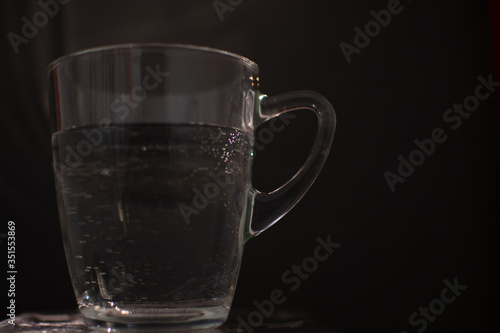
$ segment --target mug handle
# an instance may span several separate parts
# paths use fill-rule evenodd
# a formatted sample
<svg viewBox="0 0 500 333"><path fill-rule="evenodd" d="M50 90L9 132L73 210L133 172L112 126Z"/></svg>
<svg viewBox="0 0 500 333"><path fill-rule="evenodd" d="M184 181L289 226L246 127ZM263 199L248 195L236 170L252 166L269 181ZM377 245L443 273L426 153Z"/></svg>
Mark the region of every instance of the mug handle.
<svg viewBox="0 0 500 333"><path fill-rule="evenodd" d="M300 200L310 187L317 177L327 159L333 140L336 124L336 117L334 109L327 99L318 93L310 91L296 91L271 97L261 94L259 98L260 105L254 115L254 121L255 127L286 112L302 109L311 110L317 115L318 121L317 131L311 151L305 163L294 176L279 188L271 192L261 192L251 186L249 199L252 215L247 221L245 241L256 236L270 227L294 207L296 203Z"/></svg>

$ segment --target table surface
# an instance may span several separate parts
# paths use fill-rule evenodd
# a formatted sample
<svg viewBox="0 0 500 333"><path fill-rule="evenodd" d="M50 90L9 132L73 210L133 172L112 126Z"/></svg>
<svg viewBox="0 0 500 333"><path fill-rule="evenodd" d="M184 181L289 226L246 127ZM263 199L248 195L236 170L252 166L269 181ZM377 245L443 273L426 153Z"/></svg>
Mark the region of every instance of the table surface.
<svg viewBox="0 0 500 333"><path fill-rule="evenodd" d="M310 316L303 312L295 310L289 309L277 311L270 317L265 319L261 326L255 327L241 328L236 320L237 317L247 318L252 309L237 309L232 312L227 322L219 328L193 331L181 331L184 333L190 332L203 333L221 333L230 332L239 333L268 332L321 333L339 333L339 332L328 328L314 320ZM129 333L136 332L160 332L164 330L154 330L109 329L91 329L86 326L83 321L81 315L73 313L57 314L29 313L25 313L15 317L15 325L10 324L7 320L0 322L0 332L21 332L26 333L30 332L59 333L119 332Z"/></svg>

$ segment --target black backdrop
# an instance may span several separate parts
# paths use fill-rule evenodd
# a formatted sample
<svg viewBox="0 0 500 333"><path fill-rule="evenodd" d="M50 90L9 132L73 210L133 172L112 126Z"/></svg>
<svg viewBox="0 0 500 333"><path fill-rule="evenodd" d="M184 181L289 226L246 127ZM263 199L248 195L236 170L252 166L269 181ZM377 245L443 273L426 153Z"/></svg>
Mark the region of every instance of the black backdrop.
<svg viewBox="0 0 500 333"><path fill-rule="evenodd" d="M436 1L423 0L379 1L250 1L220 1L233 4L233 10L224 12L222 22L212 1L69 1L15 52L7 33L22 34L23 16L30 21L41 8L37 2L7 0L1 3L1 110L0 119L1 171L1 233L7 233L7 221L15 220L17 257L16 312L68 310L76 307L64 258L58 222L51 166L50 138L44 70L48 62L65 53L100 45L135 42L186 43L214 47L242 54L260 64L262 91L270 95L301 89L316 90L328 98L337 110L338 124L332 151L323 171L304 199L279 223L247 244L234 305L252 307L252 301L268 299L273 288L286 290L287 303L279 306L306 309L321 321L342 332L415 332L423 325L411 326L408 318L421 307L438 306L445 279L468 287L427 326L426 332L476 332L496 327L499 308L498 257L499 141L498 92L493 92L454 130L442 117L454 105L473 100L480 76L487 80L494 71L492 40L496 35L491 27L495 19L486 2L474 0ZM254 181L258 188L271 189L279 185L299 167L307 153L314 131L314 117L306 113L297 117L255 158ZM436 145L435 151L402 183L398 181L392 193L383 173L398 173L399 155L406 159L418 148L414 141L428 139L435 128L442 128L448 140ZM342 245L292 292L281 275L312 254L320 236ZM340 46L342 42L355 46L355 27L362 29L389 5L393 12L390 23L378 31L376 25L370 23L370 41L357 39L359 48L347 60ZM7 286L0 292L3 310L8 302ZM7 252L5 239L0 238L3 253Z"/></svg>

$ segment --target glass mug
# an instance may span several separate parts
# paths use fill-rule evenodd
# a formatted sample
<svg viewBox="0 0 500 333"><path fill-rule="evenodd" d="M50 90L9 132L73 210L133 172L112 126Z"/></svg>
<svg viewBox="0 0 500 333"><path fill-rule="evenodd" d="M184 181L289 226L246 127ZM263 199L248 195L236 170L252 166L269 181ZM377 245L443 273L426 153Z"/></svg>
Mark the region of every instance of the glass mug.
<svg viewBox="0 0 500 333"><path fill-rule="evenodd" d="M50 64L48 70L52 134L53 162L60 219L67 261L78 305L87 325L95 327L128 327L172 329L187 329L217 327L226 321L235 289L245 242L270 227L296 204L315 180L327 157L332 143L336 120L332 105L318 93L303 91L268 97L259 92L259 70L255 63L239 55L204 47L158 44L129 44L90 49L59 58ZM254 132L257 126L285 112L307 108L317 114L318 126L312 150L303 167L283 186L270 193L260 192L252 186L251 178Z"/></svg>

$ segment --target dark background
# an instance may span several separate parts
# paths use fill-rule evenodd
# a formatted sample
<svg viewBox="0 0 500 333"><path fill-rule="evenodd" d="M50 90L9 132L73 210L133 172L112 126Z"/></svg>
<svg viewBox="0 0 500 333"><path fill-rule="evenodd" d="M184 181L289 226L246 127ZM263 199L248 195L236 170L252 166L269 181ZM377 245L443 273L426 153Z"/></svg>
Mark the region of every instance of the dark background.
<svg viewBox="0 0 500 333"><path fill-rule="evenodd" d="M50 135L44 71L48 62L65 53L101 45L135 42L187 43L218 48L244 55L260 65L262 91L269 95L301 89L315 90L329 99L337 110L338 124L331 154L322 172L303 200L279 223L246 245L234 306L252 308L252 301L268 299L273 288L288 290L281 277L284 272L313 254L318 236L343 245L293 292L287 290L285 307L305 309L322 322L342 332L416 332L407 317L441 295L445 279L469 286L425 331L429 332L476 332L496 329L499 308L498 268L499 144L498 91L493 94L455 131L443 121L444 111L474 94L480 75L487 78L493 71L497 13L486 1L470 0L441 1L401 0L403 10L358 54L353 54L349 65L338 45L342 42L353 44L355 26L362 28L373 19L369 11L386 9L388 1L262 1L244 0L220 20L211 1L71 1L15 54L6 36L8 32L21 33L23 15L31 19L40 8L36 2L6 0L0 4L1 33L0 74L1 233L7 233L7 220L16 221L17 266L16 311L58 311L76 308L62 247L51 167ZM305 157L314 131L314 117L306 113L292 121L255 159L254 182L258 188L273 189L295 172ZM417 147L412 141L429 138L434 128L444 129L448 139L392 193L383 176L385 171L397 172L399 154L406 158ZM7 304L6 291L0 291L3 309ZM7 253L4 240L0 246Z"/></svg>

